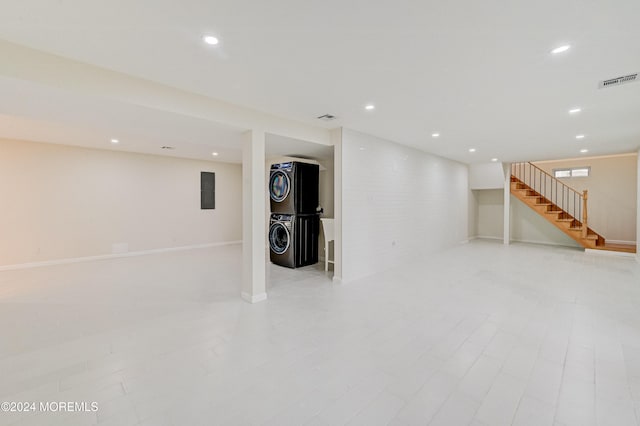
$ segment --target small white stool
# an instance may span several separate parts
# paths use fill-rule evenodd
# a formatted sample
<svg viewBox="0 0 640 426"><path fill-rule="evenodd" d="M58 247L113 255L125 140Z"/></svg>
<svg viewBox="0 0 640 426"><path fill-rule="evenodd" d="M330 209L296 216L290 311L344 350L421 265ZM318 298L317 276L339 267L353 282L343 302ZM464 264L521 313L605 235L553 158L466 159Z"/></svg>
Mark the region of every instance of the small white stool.
<svg viewBox="0 0 640 426"><path fill-rule="evenodd" d="M325 271L328 271L328 264L330 263L334 264L334 261L329 261L329 242L334 240L334 218L321 218L322 225L324 237L325 255Z"/></svg>

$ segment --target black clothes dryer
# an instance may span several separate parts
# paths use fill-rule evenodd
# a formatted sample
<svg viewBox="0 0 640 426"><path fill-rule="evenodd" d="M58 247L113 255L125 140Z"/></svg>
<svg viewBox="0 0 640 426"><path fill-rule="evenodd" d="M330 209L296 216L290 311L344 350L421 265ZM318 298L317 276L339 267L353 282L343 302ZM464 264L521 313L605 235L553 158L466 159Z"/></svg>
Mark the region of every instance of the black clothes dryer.
<svg viewBox="0 0 640 426"><path fill-rule="evenodd" d="M319 215L315 214L311 215L296 215L275 213L271 215L269 230L270 259L272 263L282 266L293 268L315 264L318 260Z"/></svg>
<svg viewBox="0 0 640 426"><path fill-rule="evenodd" d="M299 214L315 214L319 203L319 166L316 164L312 164L300 162L289 162L272 165L270 171L269 188L271 213L276 213Z"/></svg>

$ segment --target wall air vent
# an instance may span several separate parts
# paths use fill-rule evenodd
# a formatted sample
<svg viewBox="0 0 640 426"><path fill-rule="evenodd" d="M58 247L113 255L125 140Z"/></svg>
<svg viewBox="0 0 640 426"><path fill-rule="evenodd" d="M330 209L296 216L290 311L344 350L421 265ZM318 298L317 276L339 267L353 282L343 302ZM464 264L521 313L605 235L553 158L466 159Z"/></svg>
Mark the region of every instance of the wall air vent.
<svg viewBox="0 0 640 426"><path fill-rule="evenodd" d="M325 114L318 117L317 118L324 121L331 121L336 119L337 118L335 115L329 114Z"/></svg>
<svg viewBox="0 0 640 426"><path fill-rule="evenodd" d="M619 85L632 82L637 81L638 72L633 74L631 74L610 79L599 82L599 88L605 88Z"/></svg>

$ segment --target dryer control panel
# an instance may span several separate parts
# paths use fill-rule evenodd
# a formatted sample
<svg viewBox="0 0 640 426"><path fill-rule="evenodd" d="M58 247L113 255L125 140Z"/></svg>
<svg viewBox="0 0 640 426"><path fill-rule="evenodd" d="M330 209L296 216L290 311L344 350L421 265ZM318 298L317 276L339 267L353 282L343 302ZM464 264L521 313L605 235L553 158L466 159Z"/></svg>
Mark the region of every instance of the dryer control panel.
<svg viewBox="0 0 640 426"><path fill-rule="evenodd" d="M276 164L271 165L271 170L280 170L291 171L293 167L293 162L288 162L284 163Z"/></svg>
<svg viewBox="0 0 640 426"><path fill-rule="evenodd" d="M271 220L274 221L292 221L293 217L293 215L283 214L272 214L271 216Z"/></svg>

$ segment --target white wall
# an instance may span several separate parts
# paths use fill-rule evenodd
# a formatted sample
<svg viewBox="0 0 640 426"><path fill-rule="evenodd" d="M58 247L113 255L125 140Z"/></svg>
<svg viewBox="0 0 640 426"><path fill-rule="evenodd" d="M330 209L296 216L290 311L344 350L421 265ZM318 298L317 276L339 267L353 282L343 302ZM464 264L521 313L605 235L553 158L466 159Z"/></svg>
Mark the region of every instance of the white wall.
<svg viewBox="0 0 640 426"><path fill-rule="evenodd" d="M462 242L468 239L468 171L467 166L378 138L343 128L342 141L342 171L341 175L342 193L342 279L346 281L357 279Z"/></svg>
<svg viewBox="0 0 640 426"><path fill-rule="evenodd" d="M0 213L0 265L6 265L108 254L113 252L113 245L127 243L129 251L136 251L242 240L242 182L240 165L91 149L18 141L1 140L0 145L0 191L2 202ZM216 210L200 210L200 171L216 172Z"/></svg>
<svg viewBox="0 0 640 426"><path fill-rule="evenodd" d="M502 163L496 162L491 162L489 163L471 164L469 167L469 186L471 190L482 189L503 189L504 185L504 173Z"/></svg>
<svg viewBox="0 0 640 426"><path fill-rule="evenodd" d="M335 194L334 193L334 167L333 160L321 160L320 163L324 166L324 170L321 170L319 176L319 204L323 207L324 211L320 218L335 218L334 203ZM318 241L319 245L319 260L324 261L327 254L324 250L325 245L324 234L321 228ZM329 259L332 261L335 257L334 253L335 243L329 243ZM333 267L330 263L329 268Z"/></svg>
<svg viewBox="0 0 640 426"><path fill-rule="evenodd" d="M557 168L588 166L592 169L589 177L559 179L580 192L585 189L589 190L588 201L589 227L604 236L608 242L618 242L635 243L636 239L637 204L637 155L633 155L598 157L579 159L538 162L534 164L551 174Z"/></svg>
<svg viewBox="0 0 640 426"><path fill-rule="evenodd" d="M577 242L568 236L539 214L514 196L511 196L510 223L511 240L515 241L531 243L547 244L574 247L581 247Z"/></svg>
<svg viewBox="0 0 640 426"><path fill-rule="evenodd" d="M637 194L636 201L637 199L636 220L637 221L636 228L636 252L637 260L640 261L640 149L637 154L636 160L637 166Z"/></svg>
<svg viewBox="0 0 640 426"><path fill-rule="evenodd" d="M320 171L319 176L319 204L323 207L324 211L321 217L333 218L335 213L334 210L334 168L333 159L329 160L318 160L323 167Z"/></svg>
<svg viewBox="0 0 640 426"><path fill-rule="evenodd" d="M470 239L474 238L478 236L478 206L477 191L469 190L468 193L468 238Z"/></svg>
<svg viewBox="0 0 640 426"><path fill-rule="evenodd" d="M477 204L476 211L476 236L480 238L487 238L502 239L504 234L503 220L504 212L504 190L500 189L493 189L489 190L473 190Z"/></svg>

